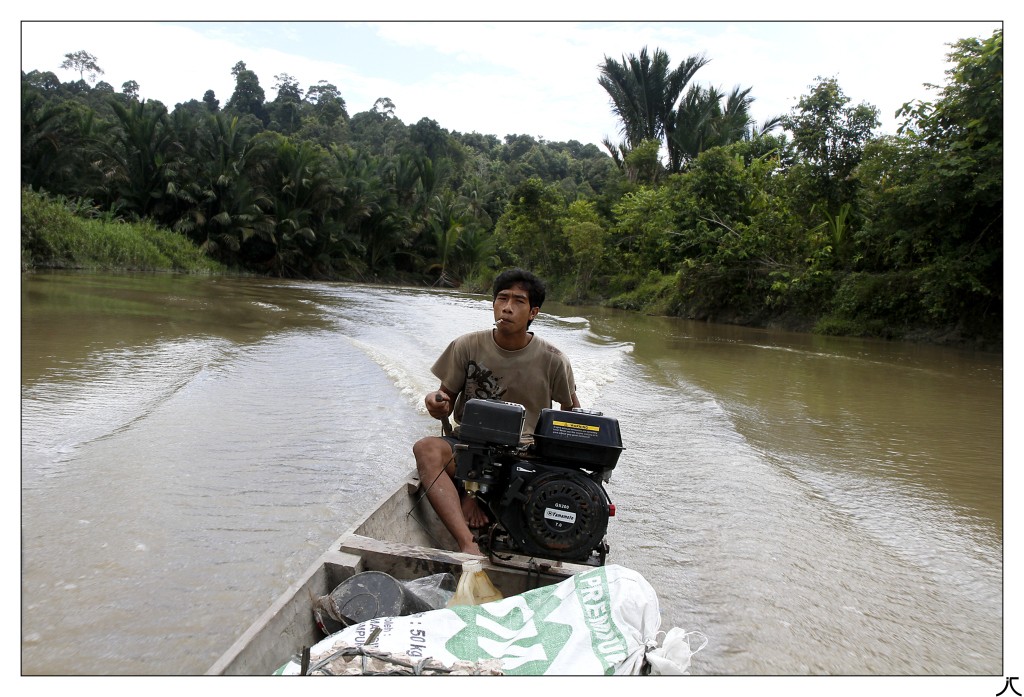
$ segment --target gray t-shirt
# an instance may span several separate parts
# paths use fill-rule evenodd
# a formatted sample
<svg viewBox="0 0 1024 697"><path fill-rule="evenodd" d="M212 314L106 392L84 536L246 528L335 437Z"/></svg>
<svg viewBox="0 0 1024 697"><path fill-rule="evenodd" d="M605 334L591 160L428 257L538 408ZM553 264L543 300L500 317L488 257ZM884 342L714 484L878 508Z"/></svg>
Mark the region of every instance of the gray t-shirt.
<svg viewBox="0 0 1024 697"><path fill-rule="evenodd" d="M541 409L562 405L571 406L575 385L570 361L558 348L535 335L527 346L517 351L508 351L495 344L491 328L463 335L451 342L432 367L432 373L439 378L446 389L458 395L454 410L454 420L460 421L466 401L473 398L493 399L520 404L526 409L522 438L526 443L531 441Z"/></svg>

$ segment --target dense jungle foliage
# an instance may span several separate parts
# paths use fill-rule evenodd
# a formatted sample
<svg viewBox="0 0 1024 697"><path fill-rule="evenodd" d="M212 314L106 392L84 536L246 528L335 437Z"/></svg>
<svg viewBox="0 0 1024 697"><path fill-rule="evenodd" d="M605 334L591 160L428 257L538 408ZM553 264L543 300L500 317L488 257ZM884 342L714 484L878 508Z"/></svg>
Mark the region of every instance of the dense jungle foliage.
<svg viewBox="0 0 1024 697"><path fill-rule="evenodd" d="M985 40L963 39L951 46L945 86L934 86L935 101L905 103L897 135L876 136L878 109L868 104L851 105L835 78L818 78L790 113L756 125L749 116L751 87L726 93L696 82L706 57L693 55L674 68L663 50L605 59L595 74L621 124L621 143L548 142L523 134L497 135L451 132L427 117L409 126L396 117L393 102L382 96L369 111L349 115L340 89L324 80L303 90L289 74L275 75L276 98L268 102L258 76L240 62L232 68L237 87L223 106L213 92L173 107L138 99L139 84L126 81L119 92L102 80L97 58L84 51L66 54L65 66L80 70L81 80L62 84L52 72L22 72L22 268L76 264L54 250L53 227L39 222L47 206L58 206L116 229L119 221L165 228L229 269L280 276L486 288L496 269L522 264L549 280L554 298L692 318L843 334L965 343L988 348L1002 347L1003 58L1001 30Z"/></svg>

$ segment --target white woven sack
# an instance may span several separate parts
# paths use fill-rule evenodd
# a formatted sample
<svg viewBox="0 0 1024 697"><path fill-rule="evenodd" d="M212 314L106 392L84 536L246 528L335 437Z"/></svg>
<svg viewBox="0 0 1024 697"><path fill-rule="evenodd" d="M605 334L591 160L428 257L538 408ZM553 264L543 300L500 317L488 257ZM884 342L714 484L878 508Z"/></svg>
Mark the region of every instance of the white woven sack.
<svg viewBox="0 0 1024 697"><path fill-rule="evenodd" d="M355 625L324 639L310 650L314 655L328 652L337 640L360 647L377 627L380 634L365 648L418 658L432 658L449 667L457 661L501 660L503 673L513 675L585 675L638 674L643 666L645 653L654 648L661 618L657 596L650 584L637 572L618 565L608 565L580 573L557 584L536 589L495 602L474 606L459 606L407 616L374 619ZM297 666L287 665L279 673L297 673Z"/></svg>

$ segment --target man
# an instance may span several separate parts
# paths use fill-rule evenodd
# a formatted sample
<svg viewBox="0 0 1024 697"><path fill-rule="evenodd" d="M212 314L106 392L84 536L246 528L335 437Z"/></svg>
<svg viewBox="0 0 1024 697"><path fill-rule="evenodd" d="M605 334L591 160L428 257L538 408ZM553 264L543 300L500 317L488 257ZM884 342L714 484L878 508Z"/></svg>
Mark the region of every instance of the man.
<svg viewBox="0 0 1024 697"><path fill-rule="evenodd" d="M579 407L571 365L567 357L555 347L527 330L539 312L546 294L544 283L530 272L512 268L496 277L493 288L494 328L459 336L446 349L432 367L432 373L441 380L440 388L425 395L427 413L438 420L446 420L451 413L459 422L467 399L493 399L520 404L526 409L522 440L531 441L541 410L557 402L563 411ZM488 519L473 496L461 496L454 481L455 463L453 446L458 442L457 428L454 435L425 437L415 443L413 450L421 482L427 489L427 498L463 553L482 554L470 529L484 526Z"/></svg>

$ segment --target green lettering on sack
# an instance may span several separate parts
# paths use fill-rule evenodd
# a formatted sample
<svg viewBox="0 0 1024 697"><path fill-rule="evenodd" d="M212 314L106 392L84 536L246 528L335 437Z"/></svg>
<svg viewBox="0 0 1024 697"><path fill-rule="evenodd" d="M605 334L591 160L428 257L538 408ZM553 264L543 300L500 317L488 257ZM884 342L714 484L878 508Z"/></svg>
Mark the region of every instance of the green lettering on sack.
<svg viewBox="0 0 1024 697"><path fill-rule="evenodd" d="M611 599L606 576L602 567L576 575L577 596L583 609L583 616L590 630L594 655L602 661L605 674L612 674L616 665L626 659L628 652L626 639L611 620Z"/></svg>

